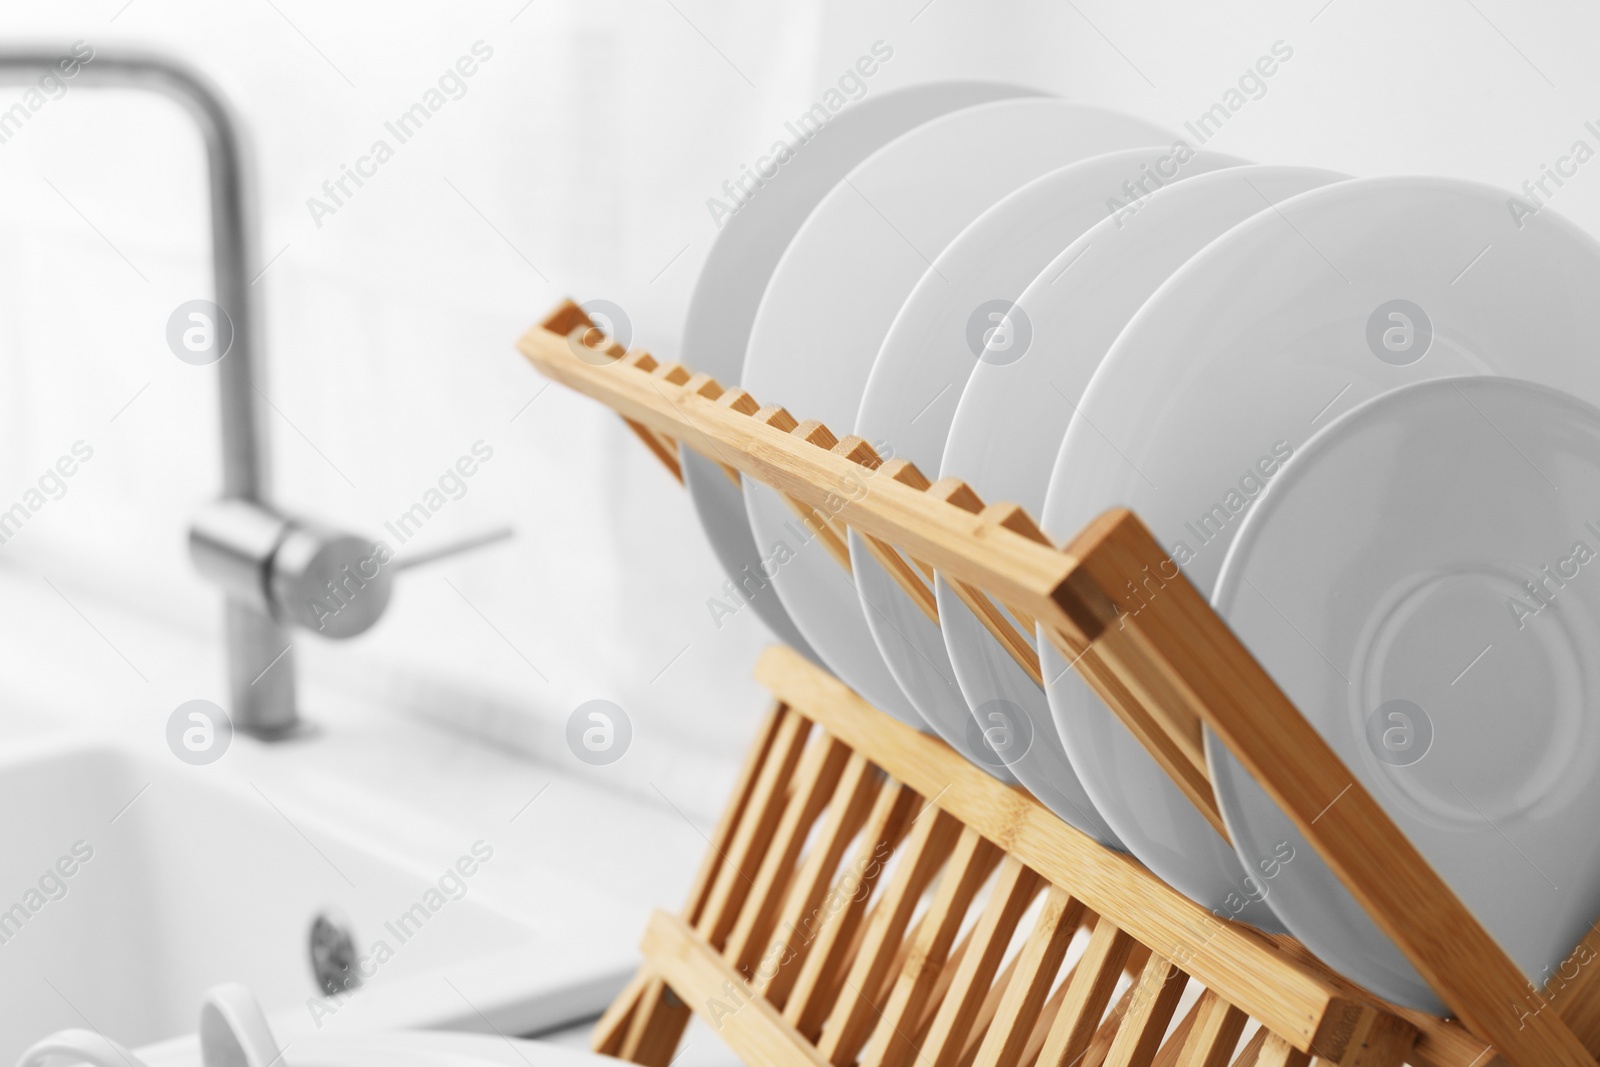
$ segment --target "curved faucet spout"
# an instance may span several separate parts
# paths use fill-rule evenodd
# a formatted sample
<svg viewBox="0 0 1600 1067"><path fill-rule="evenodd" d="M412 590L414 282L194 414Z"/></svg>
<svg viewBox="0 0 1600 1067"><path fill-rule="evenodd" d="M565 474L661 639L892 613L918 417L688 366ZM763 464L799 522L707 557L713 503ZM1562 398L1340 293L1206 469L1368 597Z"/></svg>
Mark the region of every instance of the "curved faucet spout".
<svg viewBox="0 0 1600 1067"><path fill-rule="evenodd" d="M233 345L219 367L222 383L223 492L227 496L260 501L265 491L265 443L253 398L257 343L255 303L247 265L254 242L242 136L233 111L206 78L171 58L148 55L94 55L70 80L73 87L132 88L156 93L178 102L195 121L206 145L215 300L228 314L233 324ZM62 77L58 65L69 51L0 49L0 81L12 83L49 73Z"/></svg>

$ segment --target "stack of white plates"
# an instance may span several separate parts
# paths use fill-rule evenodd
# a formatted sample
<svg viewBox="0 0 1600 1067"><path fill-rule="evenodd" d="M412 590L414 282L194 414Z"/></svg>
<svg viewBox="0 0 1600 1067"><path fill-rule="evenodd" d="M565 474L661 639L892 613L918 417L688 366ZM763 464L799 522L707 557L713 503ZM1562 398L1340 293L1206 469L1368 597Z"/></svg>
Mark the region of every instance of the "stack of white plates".
<svg viewBox="0 0 1600 1067"><path fill-rule="evenodd" d="M1588 348L1600 331L1600 244L1549 211L1510 211L1506 194L1467 182L1418 178L1361 179L1210 154L1141 121L1003 87L949 84L883 95L853 108L725 224L694 298L685 343L688 364L938 475L964 478L986 499L1019 502L1060 542L1111 506L1131 507L1532 981L1542 985L1600 913L1600 842L1585 826L1600 800L1600 665L1583 650L1600 646L1600 367ZM1018 782L1070 824L1134 857L1216 914L1294 935L1351 978L1403 1004L1439 1012L1444 1007L1250 776L1209 736L1211 772L1233 845L1215 833L1114 715L1047 645L1042 686L1021 670L943 581L935 583L940 623L931 622L852 534L847 573L773 492L746 480L742 498L716 465L686 454L695 501L718 553L770 625L888 713L938 735L997 778Z"/></svg>

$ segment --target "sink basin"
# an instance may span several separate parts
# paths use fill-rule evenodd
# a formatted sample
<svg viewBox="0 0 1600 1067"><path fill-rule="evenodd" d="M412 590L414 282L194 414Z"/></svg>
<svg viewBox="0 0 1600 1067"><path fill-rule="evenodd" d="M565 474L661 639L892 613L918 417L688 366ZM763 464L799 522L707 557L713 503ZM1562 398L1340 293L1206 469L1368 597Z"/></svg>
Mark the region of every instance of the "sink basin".
<svg viewBox="0 0 1600 1067"><path fill-rule="evenodd" d="M0 1063L11 1063L29 1043L58 1028L86 1026L138 1047L193 1031L202 994L217 982L240 981L251 987L282 1036L344 1025L493 1028L526 1033L540 1024L526 978L551 945L534 924L494 899L495 845L463 835L458 844L417 850L429 859L392 855L294 801L293 791L107 744L46 740L12 746L0 760L0 810L6 813L0 871ZM321 996L310 961L309 928L322 913L340 917L349 930L364 983L332 999ZM602 1005L623 976L600 967L584 989L567 974L563 993Z"/></svg>

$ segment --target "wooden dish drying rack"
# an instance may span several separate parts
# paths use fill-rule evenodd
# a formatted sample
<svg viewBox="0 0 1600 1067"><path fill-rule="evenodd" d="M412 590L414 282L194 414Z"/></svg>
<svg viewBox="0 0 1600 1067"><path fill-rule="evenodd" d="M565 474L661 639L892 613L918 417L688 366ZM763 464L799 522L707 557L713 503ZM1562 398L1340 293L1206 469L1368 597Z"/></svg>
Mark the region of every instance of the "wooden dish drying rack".
<svg viewBox="0 0 1600 1067"><path fill-rule="evenodd" d="M521 352L545 375L610 406L680 481L679 445L718 462L732 479L753 478L778 490L846 568L845 531L855 529L906 593L936 620L930 577L940 572L1013 657L1037 679L1038 655L1015 623L1042 629L1224 837L1204 758L1203 727L1209 727L1251 772L1454 1013L1450 1021L1391 1005L1333 972L1295 941L1220 918L1172 889L1129 856L1102 847L1019 789L999 783L939 740L899 723L787 647L769 649L756 670L777 701L761 727L681 913L654 915L642 939L642 968L596 1026L594 1049L641 1065L670 1065L694 1012L749 1065L1039 1065L1047 1067L1278 1067L1316 1062L1351 1067L1592 1067L1600 1050L1600 966L1535 989L1182 574L1167 578L1169 559L1136 514L1106 512L1065 546L1054 546L1019 506L982 502L972 487L951 479L931 482L905 459L882 460L865 440L833 432L685 368L612 343L573 302L562 303L518 342ZM1572 957L1587 963L1600 951L1600 933L1592 929ZM1007 954L1031 914L1019 951Z"/></svg>

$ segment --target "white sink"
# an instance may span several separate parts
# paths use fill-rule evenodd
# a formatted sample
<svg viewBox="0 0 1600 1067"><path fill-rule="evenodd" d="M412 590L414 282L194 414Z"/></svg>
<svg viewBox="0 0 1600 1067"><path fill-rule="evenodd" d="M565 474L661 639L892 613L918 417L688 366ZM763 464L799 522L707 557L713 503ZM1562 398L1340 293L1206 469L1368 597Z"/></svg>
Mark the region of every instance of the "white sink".
<svg viewBox="0 0 1600 1067"><path fill-rule="evenodd" d="M553 953L550 936L505 902L508 858L495 867L494 843L467 837L400 856L367 842L310 809L282 782L254 781L249 761L233 776L112 745L45 740L14 744L0 760L0 811L5 813L0 875L0 1063L11 1063L26 1045L58 1027L91 1027L134 1047L193 1031L202 992L215 983L241 980L255 992L281 1036L333 1027L466 1027L524 1033L603 1005L624 976L616 953L586 962L584 952L565 946L561 979L541 991L538 964ZM324 911L347 919L368 980L341 1001L320 999L309 959L309 926Z"/></svg>

